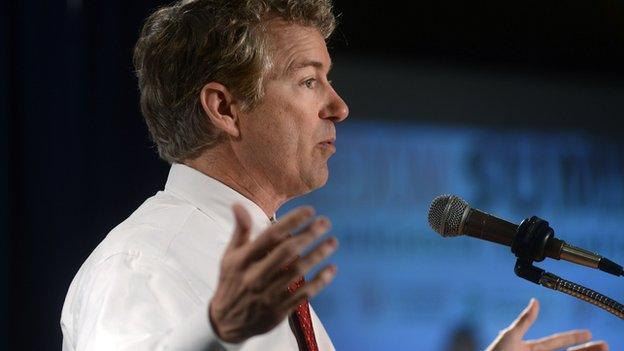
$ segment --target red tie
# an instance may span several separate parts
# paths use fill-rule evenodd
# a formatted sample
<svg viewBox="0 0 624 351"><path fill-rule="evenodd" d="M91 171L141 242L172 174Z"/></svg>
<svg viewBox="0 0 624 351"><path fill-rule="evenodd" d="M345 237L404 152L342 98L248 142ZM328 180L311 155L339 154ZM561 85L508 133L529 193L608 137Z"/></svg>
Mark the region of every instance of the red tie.
<svg viewBox="0 0 624 351"><path fill-rule="evenodd" d="M297 307L290 317L290 321L301 351L318 351L318 347L316 341L311 318L308 301L307 300L297 306ZM288 292L293 293L304 284L305 280L304 277L302 277L288 287Z"/></svg>
<svg viewBox="0 0 624 351"><path fill-rule="evenodd" d="M316 342L313 326L309 309L309 304L307 300L298 306L289 318L289 323L297 340L300 351L318 351L318 346ZM303 276L288 287L288 291L292 294L305 283L305 279ZM269 218L272 224L276 223L275 215ZM289 264L284 269L291 265Z"/></svg>

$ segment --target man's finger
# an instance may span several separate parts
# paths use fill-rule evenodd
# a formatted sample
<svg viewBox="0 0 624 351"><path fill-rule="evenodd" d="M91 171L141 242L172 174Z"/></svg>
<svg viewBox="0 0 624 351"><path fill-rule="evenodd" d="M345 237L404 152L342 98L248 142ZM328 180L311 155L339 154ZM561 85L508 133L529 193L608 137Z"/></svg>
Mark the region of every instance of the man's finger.
<svg viewBox="0 0 624 351"><path fill-rule="evenodd" d="M286 289L292 283L309 272L314 267L332 254L338 248L338 242L336 238L332 237L317 245L309 254L296 261L290 267L279 274L277 278L273 280L273 281L268 289L279 291Z"/></svg>
<svg viewBox="0 0 624 351"><path fill-rule="evenodd" d="M263 277L270 278L275 275L288 264L292 262L301 252L305 248L325 233L330 228L330 221L326 218L322 217L317 219L306 227L301 233L296 236L292 237L281 243L270 252L267 257L258 263L256 267L257 271L257 277L261 279ZM300 272L301 276L306 272Z"/></svg>
<svg viewBox="0 0 624 351"><path fill-rule="evenodd" d="M534 322L539 312L539 303L536 299L532 298L529 303L527 307L522 311L515 321L514 320L507 329L515 333L521 337L523 336Z"/></svg>
<svg viewBox="0 0 624 351"><path fill-rule="evenodd" d="M575 346L567 349L567 351L608 351L609 349L608 345L606 342L602 341L594 341L592 342L586 343L581 345Z"/></svg>
<svg viewBox="0 0 624 351"><path fill-rule="evenodd" d="M531 350L555 350L577 344L586 342L592 339L591 333L587 330L573 330L556 334L535 340L527 341L527 344Z"/></svg>
<svg viewBox="0 0 624 351"><path fill-rule="evenodd" d="M229 244L228 249L232 249L237 248L248 242L250 234L252 222L251 218L248 212L242 205L238 204L234 204L232 207L235 219L235 229Z"/></svg>
<svg viewBox="0 0 624 351"><path fill-rule="evenodd" d="M308 206L304 206L295 209L286 214L280 221L270 226L252 243L252 247L250 248L249 257L251 260L255 260L266 255L266 254L278 244L290 236L290 232L298 228L311 218L315 213L314 209Z"/></svg>
<svg viewBox="0 0 624 351"><path fill-rule="evenodd" d="M309 271L315 266L324 260L333 253L334 253L338 246L338 240L334 237L328 238L318 245L304 257L294 264L298 267L297 271L302 275L304 275Z"/></svg>
<svg viewBox="0 0 624 351"><path fill-rule="evenodd" d="M313 279L302 286L298 289L282 304L282 308L289 311L290 314L302 301L309 300L316 295L333 280L337 272L337 269L335 265L329 265L321 270Z"/></svg>

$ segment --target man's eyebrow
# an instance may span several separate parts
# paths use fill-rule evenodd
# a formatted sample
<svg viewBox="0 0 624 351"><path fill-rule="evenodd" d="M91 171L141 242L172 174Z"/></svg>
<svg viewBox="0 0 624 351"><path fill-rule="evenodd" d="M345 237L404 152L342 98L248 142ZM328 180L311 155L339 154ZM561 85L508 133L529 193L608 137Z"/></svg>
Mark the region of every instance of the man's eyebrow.
<svg viewBox="0 0 624 351"><path fill-rule="evenodd" d="M291 73L294 71L304 68L309 67L314 67L318 69L322 69L326 66L320 61L314 60L305 60L303 61L295 61L290 64L287 68L286 72ZM331 70L333 66L333 62L330 62L327 72L331 71Z"/></svg>

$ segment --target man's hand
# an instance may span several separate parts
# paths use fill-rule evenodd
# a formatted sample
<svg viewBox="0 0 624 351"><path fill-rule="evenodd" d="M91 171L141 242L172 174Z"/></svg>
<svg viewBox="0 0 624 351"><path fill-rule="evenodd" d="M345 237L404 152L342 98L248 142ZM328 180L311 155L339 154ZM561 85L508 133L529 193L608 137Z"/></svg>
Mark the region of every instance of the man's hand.
<svg viewBox="0 0 624 351"><path fill-rule="evenodd" d="M302 286L293 294L287 293L288 286L334 252L338 243L336 238L330 237L318 245L305 256L299 258L303 250L324 234L330 228L330 221L320 216L304 227L298 235L292 237L291 232L297 229L311 219L315 212L312 208L304 207L293 210L258 236L256 240L250 242L251 219L246 210L240 205L233 205L236 227L222 259L218 285L209 309L210 320L218 336L225 342L238 343L256 335L268 332L281 322L302 302L316 295L333 280L337 268L332 265L325 267L311 280Z"/></svg>
<svg viewBox="0 0 624 351"><path fill-rule="evenodd" d="M539 304L537 300L531 299L528 306L523 310L515 321L507 328L501 331L498 336L488 348L486 351L544 351L557 350L566 347L582 343L584 344L568 348L567 351L608 351L608 345L603 341L589 342L591 339L591 333L586 330L574 330L555 334L540 339L524 341L523 339L524 335L536 319L539 311Z"/></svg>

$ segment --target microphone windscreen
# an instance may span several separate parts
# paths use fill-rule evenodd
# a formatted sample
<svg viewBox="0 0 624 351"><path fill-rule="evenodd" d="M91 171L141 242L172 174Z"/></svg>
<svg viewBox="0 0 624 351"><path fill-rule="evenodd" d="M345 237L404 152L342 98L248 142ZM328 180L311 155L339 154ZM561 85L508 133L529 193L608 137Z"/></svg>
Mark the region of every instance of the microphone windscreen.
<svg viewBox="0 0 624 351"><path fill-rule="evenodd" d="M464 200L454 195L440 195L431 202L428 215L428 222L432 229L444 237L463 235L460 233L461 221L464 213L469 206Z"/></svg>

